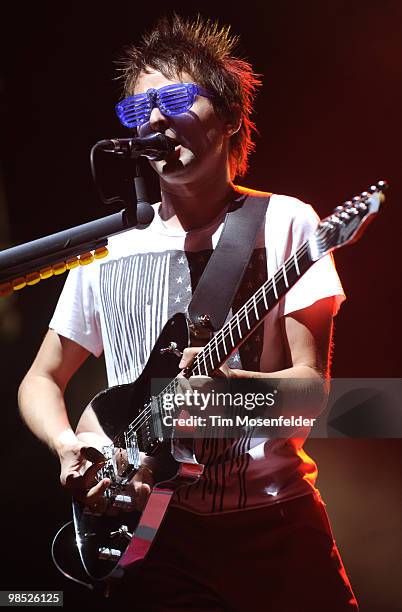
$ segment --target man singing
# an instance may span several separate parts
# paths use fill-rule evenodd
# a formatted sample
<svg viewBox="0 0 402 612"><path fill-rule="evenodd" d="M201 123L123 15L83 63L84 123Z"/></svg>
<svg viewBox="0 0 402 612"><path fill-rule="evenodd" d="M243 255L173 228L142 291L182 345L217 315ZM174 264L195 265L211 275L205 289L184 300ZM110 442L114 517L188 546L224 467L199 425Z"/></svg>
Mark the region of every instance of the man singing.
<svg viewBox="0 0 402 612"><path fill-rule="evenodd" d="M255 128L250 116L259 82L249 63L232 55L237 40L226 29L200 18L191 22L175 16L162 20L135 45L126 50L123 67L124 99L116 106L121 123L143 137L158 132L173 140L174 150L163 160L150 162L160 181L161 202L155 206L155 218L145 230L133 229L109 239L109 257L71 271L37 357L21 385L19 395L21 413L29 428L60 457L62 485L90 508L99 503L110 482L106 477L97 482L84 456L87 445L102 447L102 432L91 422L78 436L70 426L63 397L67 383L91 352L98 357L104 352L110 386L133 382L141 373L163 325L175 312L185 312L201 275L220 236L227 211L234 199L251 192L232 182L245 174ZM332 536L326 513L315 483L317 472L315 463L302 449L302 437L275 439L197 441L197 460L206 467L198 484L182 488L173 496L164 522L139 573L139 586L121 596L141 610L271 610L275 612L319 612L357 610L357 605ZM328 256L315 264L271 311L260 326L222 368L220 373L228 377L323 380L329 376L329 354L333 319L344 297L332 260ZM311 207L292 197L272 194L245 274L232 305L234 313L313 232L319 219ZM153 483L146 457L133 482L138 505L143 506ZM184 353L180 367L189 366L197 350L189 347ZM266 198L269 193L253 192L255 197ZM210 301L219 300L219 286Z"/></svg>

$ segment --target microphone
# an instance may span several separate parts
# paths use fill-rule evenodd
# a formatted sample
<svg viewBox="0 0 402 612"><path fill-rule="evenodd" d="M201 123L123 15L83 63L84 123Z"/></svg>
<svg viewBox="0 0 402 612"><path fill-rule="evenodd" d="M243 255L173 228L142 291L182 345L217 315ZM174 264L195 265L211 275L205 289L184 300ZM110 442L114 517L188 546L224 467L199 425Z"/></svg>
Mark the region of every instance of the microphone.
<svg viewBox="0 0 402 612"><path fill-rule="evenodd" d="M118 139L109 139L99 141L95 146L109 152L132 158L136 158L140 156L144 156L151 160L156 161L165 159L170 153L174 151L175 146L173 141L165 135L161 133L154 133L144 137L137 137Z"/></svg>

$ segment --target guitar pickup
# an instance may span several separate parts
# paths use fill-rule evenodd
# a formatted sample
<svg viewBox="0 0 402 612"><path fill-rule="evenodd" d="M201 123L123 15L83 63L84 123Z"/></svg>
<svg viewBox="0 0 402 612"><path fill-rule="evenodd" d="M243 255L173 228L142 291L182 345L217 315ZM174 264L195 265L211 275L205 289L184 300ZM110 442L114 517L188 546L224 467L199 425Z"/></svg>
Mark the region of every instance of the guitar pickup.
<svg viewBox="0 0 402 612"><path fill-rule="evenodd" d="M114 455L112 461L115 474L117 477L123 480L129 479L133 475L134 475L140 464L140 455L138 447L136 433L130 433L130 434L124 433L124 448L118 447L114 447Z"/></svg>
<svg viewBox="0 0 402 612"><path fill-rule="evenodd" d="M136 432L132 432L129 434L125 433L124 435L125 439L125 443L127 455L127 461L131 468L132 469L137 469L140 465L140 456Z"/></svg>
<svg viewBox="0 0 402 612"><path fill-rule="evenodd" d="M152 396L151 400L151 404L152 422L154 434L159 441L163 441L163 434L161 424L161 416L160 409L158 404L157 397Z"/></svg>

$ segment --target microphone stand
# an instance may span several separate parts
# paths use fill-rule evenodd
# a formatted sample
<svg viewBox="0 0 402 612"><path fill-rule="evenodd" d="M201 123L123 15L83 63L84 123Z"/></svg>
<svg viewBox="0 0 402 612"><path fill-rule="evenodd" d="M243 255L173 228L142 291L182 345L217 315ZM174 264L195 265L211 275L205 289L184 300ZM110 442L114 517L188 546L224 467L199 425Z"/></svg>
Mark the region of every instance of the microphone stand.
<svg viewBox="0 0 402 612"><path fill-rule="evenodd" d="M28 285L33 285L44 279L60 274L72 268L90 263L95 259L105 257L108 253L106 246L108 242L108 237L128 230L140 225L145 226L153 220L154 212L147 200L144 178L141 174L138 158L142 153L131 154L135 159L135 174L132 188L126 196L129 202L120 197L109 198L108 201L122 201L126 204L125 208L116 213L7 249L0 252L0 298L9 295L14 291L21 289ZM91 152L91 165L93 177L101 198L106 201L96 179L94 159L94 151L99 148L96 143Z"/></svg>

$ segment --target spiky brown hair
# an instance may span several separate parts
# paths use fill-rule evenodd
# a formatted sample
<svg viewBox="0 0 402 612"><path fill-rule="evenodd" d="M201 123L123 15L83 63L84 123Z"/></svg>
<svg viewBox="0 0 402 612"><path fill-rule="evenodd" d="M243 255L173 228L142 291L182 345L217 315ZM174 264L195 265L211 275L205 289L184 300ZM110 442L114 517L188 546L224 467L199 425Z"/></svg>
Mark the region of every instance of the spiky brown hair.
<svg viewBox="0 0 402 612"><path fill-rule="evenodd" d="M136 81L140 73L148 67L159 71L167 78L179 78L184 71L190 74L196 83L215 94L214 105L216 112L224 118L233 118L233 107L238 105L241 115L241 128L231 136L229 149L231 178L244 175L248 166L248 158L255 146L251 137L257 129L251 118L257 88L261 83L259 76L255 74L250 63L231 54L238 43L239 38L230 34L230 26L220 27L218 23L204 18L199 15L194 21L186 20L174 13L172 17L162 17L151 31L143 35L139 44L130 46L125 49L124 57L119 60L121 76L124 80L124 95L128 96L133 94Z"/></svg>

